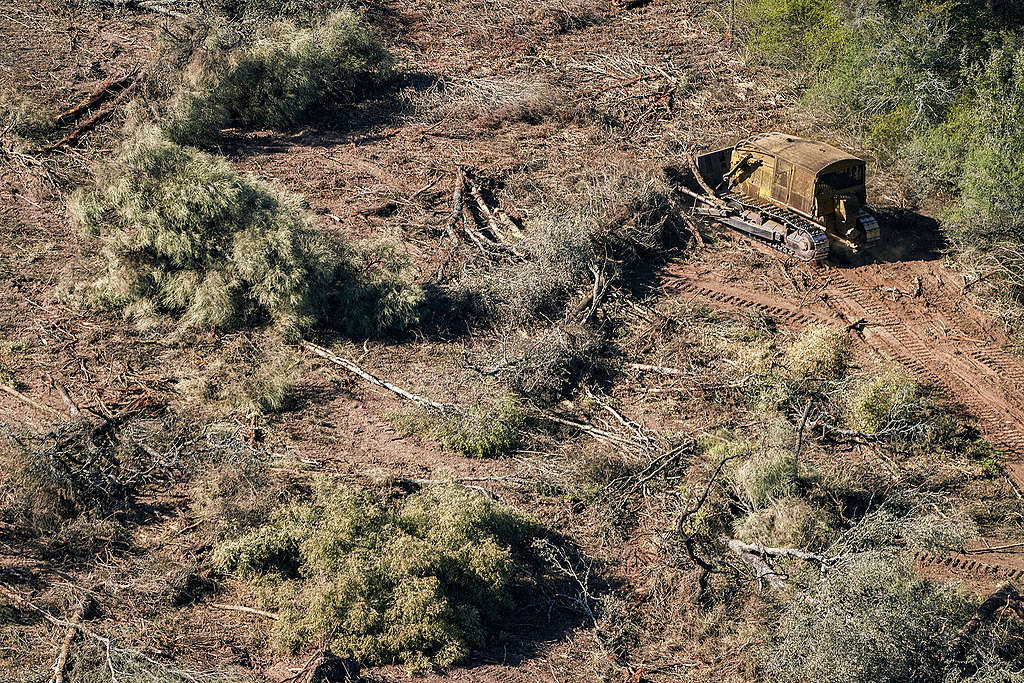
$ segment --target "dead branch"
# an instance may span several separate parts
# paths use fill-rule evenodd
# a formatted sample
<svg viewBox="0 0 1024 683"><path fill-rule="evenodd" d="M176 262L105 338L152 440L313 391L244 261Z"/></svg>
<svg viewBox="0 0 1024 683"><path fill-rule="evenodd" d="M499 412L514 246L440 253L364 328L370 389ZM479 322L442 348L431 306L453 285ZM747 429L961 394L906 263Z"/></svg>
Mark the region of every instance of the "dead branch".
<svg viewBox="0 0 1024 683"><path fill-rule="evenodd" d="M547 412L544 417L549 420L556 423L575 428L601 441L608 442L612 442L616 445L623 447L634 449L642 449L643 445L631 439L600 429L591 424L570 420Z"/></svg>
<svg viewBox="0 0 1024 683"><path fill-rule="evenodd" d="M279 615L272 612L244 606L221 603L209 603L210 606L222 610L233 611L257 615L274 620L279 620Z"/></svg>
<svg viewBox="0 0 1024 683"><path fill-rule="evenodd" d="M470 180L468 184L470 194L473 198L481 214L485 218L488 228L498 241L504 241L504 236L491 210L486 203L477 184Z"/></svg>
<svg viewBox="0 0 1024 683"><path fill-rule="evenodd" d="M444 411L458 408L454 403L439 403L422 396L409 392L397 386L382 380L367 372L351 361L340 357L328 350L311 342L303 340L301 345L319 356L376 386L383 388L415 404L440 411Z"/></svg>
<svg viewBox="0 0 1024 683"><path fill-rule="evenodd" d="M53 151L63 146L71 144L100 121L114 111L116 107L135 87L137 80L133 80L131 84L126 87L111 101L103 106L66 136L62 139L43 148L44 151Z"/></svg>
<svg viewBox="0 0 1024 683"><path fill-rule="evenodd" d="M729 541L727 545L737 557L753 569L756 577L759 581L766 580L773 589L782 590L785 588L785 583L777 572L759 555L755 553L745 551L742 546L745 545L738 542Z"/></svg>
<svg viewBox="0 0 1024 683"><path fill-rule="evenodd" d="M78 406L70 396L65 386L51 377L50 382L51 386L56 390L61 397L67 407L72 418L80 416L81 412Z"/></svg>
<svg viewBox="0 0 1024 683"><path fill-rule="evenodd" d="M70 646L77 632L77 626L84 617L89 607L90 599L87 597L82 600L77 608L63 640L61 648L54 666L54 683L63 683L64 679L64 671Z"/></svg>
<svg viewBox="0 0 1024 683"><path fill-rule="evenodd" d="M104 648L107 667L109 671L112 683L118 683L117 672L113 663L113 654L115 650L111 640L87 628L80 623L61 619L19 595L15 590L3 583L0 583L0 593L15 603L24 607L37 614L47 621L56 626L74 629L102 644ZM139 652L133 652L132 654L162 669L163 665L149 657Z"/></svg>
<svg viewBox="0 0 1024 683"><path fill-rule="evenodd" d="M637 443L642 443L653 449L654 444L652 440L638 424L626 418L613 407L599 398L587 387L586 390L588 397L595 401L601 408L610 414L625 428L633 432L636 438Z"/></svg>
<svg viewBox="0 0 1024 683"><path fill-rule="evenodd" d="M949 658L954 661L962 661L966 653L971 639L982 626L993 619L998 613L1011 608L1018 618L1024 618L1024 596L1020 595L1012 585L1005 585L1000 587L984 601L977 609L975 614L959 632L949 650Z"/></svg>
<svg viewBox="0 0 1024 683"><path fill-rule="evenodd" d="M446 226L446 232L455 244L457 245L459 241L456 233L455 228L460 219L463 215L463 195L466 182L466 176L464 171L459 169L453 180L452 201L452 211Z"/></svg>
<svg viewBox="0 0 1024 683"><path fill-rule="evenodd" d="M517 238L523 237L523 231L519 224L505 210L499 206L494 209L493 213L497 220L502 223L509 232Z"/></svg>
<svg viewBox="0 0 1024 683"><path fill-rule="evenodd" d="M11 387L0 382L0 390L30 406L42 412L44 412L52 416L58 417L63 419L64 415L59 411L44 404L40 403Z"/></svg>
<svg viewBox="0 0 1024 683"><path fill-rule="evenodd" d="M831 561L822 555L791 548L780 548L768 547L758 544L748 544L736 539L723 539L731 551L744 562L753 569L758 580L766 580L773 589L782 590L786 587L783 579L786 575L776 570L769 561L789 557L817 563L823 573Z"/></svg>
<svg viewBox="0 0 1024 683"><path fill-rule="evenodd" d="M678 376L687 374L684 371L676 368L635 363L626 363L625 366L631 369L671 376Z"/></svg>
<svg viewBox="0 0 1024 683"><path fill-rule="evenodd" d="M723 458L718 464L703 491L694 504L682 512L676 521L676 533L682 539L684 550L689 560L701 570L698 579L698 590L695 598L698 602L702 601L707 589L711 574L722 571L718 566L719 562L712 557L702 557L698 550L698 540L686 531L686 524L690 517L699 512L707 500L719 476L727 463L743 455L738 453Z"/></svg>
<svg viewBox="0 0 1024 683"><path fill-rule="evenodd" d="M698 168L695 160L692 154L688 153L684 155L684 157L694 177L703 190L711 197L717 197L715 191L711 188L703 177Z"/></svg>
<svg viewBox="0 0 1024 683"><path fill-rule="evenodd" d="M189 19L188 15L164 7L164 3L154 1L126 0L101 0L102 4L115 7L130 8L149 11L180 19Z"/></svg>
<svg viewBox="0 0 1024 683"><path fill-rule="evenodd" d="M81 101L67 110L54 117L55 124L60 125L74 120L84 111L96 105L111 95L111 91L133 79L137 71L133 70L119 76L107 80L94 89Z"/></svg>

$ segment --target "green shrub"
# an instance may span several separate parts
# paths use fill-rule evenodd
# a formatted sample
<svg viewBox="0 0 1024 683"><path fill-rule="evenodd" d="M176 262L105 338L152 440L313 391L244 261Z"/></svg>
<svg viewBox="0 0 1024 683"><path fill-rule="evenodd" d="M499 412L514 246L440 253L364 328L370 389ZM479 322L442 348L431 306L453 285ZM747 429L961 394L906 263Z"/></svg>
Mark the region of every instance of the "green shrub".
<svg viewBox="0 0 1024 683"><path fill-rule="evenodd" d="M948 224L953 244L963 263L985 279L981 286L996 298L1003 300L1018 317L1024 304L1024 174L1019 161L1024 149L1024 37L993 53L977 83L976 133L963 164L962 188L957 207L950 214Z"/></svg>
<svg viewBox="0 0 1024 683"><path fill-rule="evenodd" d="M850 429L867 433L877 433L886 430L921 423L926 419L926 405L922 395L920 385L902 370L895 368L889 368L860 381L848 395L846 401L847 422Z"/></svg>
<svg viewBox="0 0 1024 683"><path fill-rule="evenodd" d="M844 48L848 35L840 20L836 0L750 0L739 4L738 19L747 29L746 47L750 56L772 61L781 58L811 65L826 63L834 58L835 52Z"/></svg>
<svg viewBox="0 0 1024 683"><path fill-rule="evenodd" d="M817 551L824 549L834 539L836 520L825 510L798 498L780 498L770 503L767 507L755 510L737 522L735 530L736 536L745 542L780 547L799 548Z"/></svg>
<svg viewBox="0 0 1024 683"><path fill-rule="evenodd" d="M291 22L281 21L263 30L253 43L233 47L234 33L215 34L204 48L201 63L196 66L193 88L182 97L164 128L169 139L183 145L207 146L215 140L221 129L229 125L283 129L351 102L379 86L392 75L392 58L363 24L361 17L350 8L330 14L312 28L302 28Z"/></svg>
<svg viewBox="0 0 1024 683"><path fill-rule="evenodd" d="M457 486L437 486L407 498L394 510L379 503L367 494L324 483L313 502L280 509L271 524L217 547L214 560L222 569L248 576L294 576L298 579L286 584L275 637L288 650L313 642L340 651L351 651L365 665L400 663L412 669L451 666L486 644L513 604L511 589L521 551L542 529L535 521Z"/></svg>
<svg viewBox="0 0 1024 683"><path fill-rule="evenodd" d="M850 342L848 334L843 329L821 324L817 324L808 327L796 338L786 351L783 361L784 371L795 379L803 380L818 379L839 379L845 371L849 360Z"/></svg>
<svg viewBox="0 0 1024 683"><path fill-rule="evenodd" d="M892 555L861 554L829 572L812 588L789 603L768 646L762 654L762 664L768 679L782 681L818 681L822 683L883 683L887 682L943 680L946 671L945 652L961 627L971 615L974 607L966 597L948 588L934 585L920 578L909 565Z"/></svg>
<svg viewBox="0 0 1024 683"><path fill-rule="evenodd" d="M489 404L478 403L467 408L440 413L429 409L419 409L399 418L400 425L410 433L416 433L438 441L447 447L464 455L481 458L502 455L513 449L519 441L525 418L521 405L511 396L501 396Z"/></svg>
<svg viewBox="0 0 1024 683"><path fill-rule="evenodd" d="M766 450L754 452L734 470L733 481L740 498L752 509L764 508L793 493L797 482L794 480L795 462L793 454L781 448L770 448Z"/></svg>
<svg viewBox="0 0 1024 683"><path fill-rule="evenodd" d="M409 322L419 293L397 257L377 266L377 276L344 243L332 242L315 227L302 199L236 170L225 160L167 141L150 129L127 143L119 157L88 190L77 192L69 206L72 217L90 234L102 237L107 264L105 276L78 291L86 301L102 306L120 308L141 327L156 325L163 316L173 316L183 328L202 326L230 327L255 324L268 319L290 336L329 316L331 325L350 331L394 327ZM380 295L381 308L369 311L373 295Z"/></svg>

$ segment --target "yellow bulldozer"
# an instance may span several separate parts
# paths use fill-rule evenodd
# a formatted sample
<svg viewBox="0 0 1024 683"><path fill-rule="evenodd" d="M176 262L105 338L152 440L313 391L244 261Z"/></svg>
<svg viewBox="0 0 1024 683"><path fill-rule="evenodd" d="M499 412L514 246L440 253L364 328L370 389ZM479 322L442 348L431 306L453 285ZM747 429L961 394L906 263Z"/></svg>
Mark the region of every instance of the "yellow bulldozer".
<svg viewBox="0 0 1024 683"><path fill-rule="evenodd" d="M739 231L782 252L807 262L820 262L826 259L832 246L842 243L855 252L880 241L879 221L866 210L865 162L833 146L776 132L756 135L727 148L716 150L696 157L693 166L695 187L681 189L693 198L695 213Z"/></svg>

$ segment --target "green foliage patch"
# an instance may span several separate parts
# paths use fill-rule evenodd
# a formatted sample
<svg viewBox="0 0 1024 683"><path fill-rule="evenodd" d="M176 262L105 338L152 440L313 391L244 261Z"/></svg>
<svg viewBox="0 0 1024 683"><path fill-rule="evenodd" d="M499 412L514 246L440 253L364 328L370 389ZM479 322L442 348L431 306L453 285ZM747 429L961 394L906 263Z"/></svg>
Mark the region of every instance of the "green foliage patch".
<svg viewBox="0 0 1024 683"><path fill-rule="evenodd" d="M126 144L118 158L99 176L94 186L77 192L68 206L72 216L87 233L102 238L108 267L102 277L77 291L87 304L120 308L141 327L153 326L169 315L185 328L203 326L233 327L269 321L290 337L329 317L331 325L346 331L361 332L399 327L412 321L420 295L403 261L394 251L372 265L356 250L337 240L330 240L313 226L312 217L301 198L233 168L226 160L169 141L148 129Z"/></svg>
<svg viewBox="0 0 1024 683"><path fill-rule="evenodd" d="M512 586L527 543L543 531L536 521L457 486L436 486L406 498L395 508L382 504L366 493L323 483L312 502L280 508L269 524L216 547L215 561L223 570L280 584L280 614L275 634L280 646L293 650L308 642L323 643L338 652L352 651L363 664L375 665L399 662L414 670L449 666L465 659L471 651L484 646L495 634L502 618L513 605Z"/></svg>
<svg viewBox="0 0 1024 683"><path fill-rule="evenodd" d="M216 140L222 128L232 125L248 127L258 126L281 130L354 101L383 84L392 75L393 59L352 9L344 9L328 15L308 28L287 20L281 20L262 30L254 40L238 44L239 36L233 32L217 33L208 40L194 69L191 88L180 100L165 126L167 138L182 145L208 146Z"/></svg>

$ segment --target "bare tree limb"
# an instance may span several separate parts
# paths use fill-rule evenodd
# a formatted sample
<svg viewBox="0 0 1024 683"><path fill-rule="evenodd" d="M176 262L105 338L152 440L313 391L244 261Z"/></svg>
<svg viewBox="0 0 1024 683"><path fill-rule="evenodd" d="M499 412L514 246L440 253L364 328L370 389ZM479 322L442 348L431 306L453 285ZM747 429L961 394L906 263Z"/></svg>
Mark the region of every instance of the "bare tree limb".
<svg viewBox="0 0 1024 683"><path fill-rule="evenodd" d="M441 411L457 408L456 404L435 402L425 397L412 393L378 378L361 368L352 361L339 357L327 349L308 341L303 340L300 345L319 356L376 386L383 388L415 404Z"/></svg>

